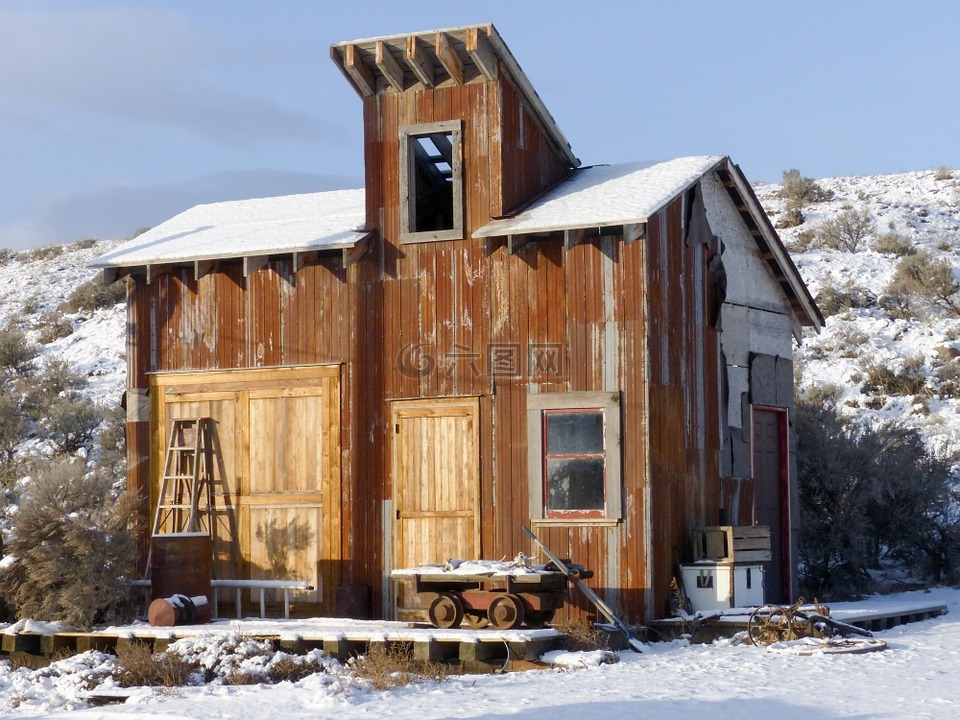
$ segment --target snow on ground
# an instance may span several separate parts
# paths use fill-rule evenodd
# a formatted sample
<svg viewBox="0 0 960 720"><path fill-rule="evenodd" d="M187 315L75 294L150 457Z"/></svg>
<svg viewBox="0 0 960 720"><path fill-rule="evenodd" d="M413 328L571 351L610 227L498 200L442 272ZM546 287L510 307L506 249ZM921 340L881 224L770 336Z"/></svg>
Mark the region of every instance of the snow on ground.
<svg viewBox="0 0 960 720"><path fill-rule="evenodd" d="M889 645L885 651L858 655L798 655L771 652L726 640L707 645L692 645L684 641L650 644L643 654L621 651L617 664L603 664L598 654L583 654L580 668L569 652L557 656L564 667L499 675L453 677L442 683L428 682L384 693L367 689L348 677L333 674L315 675L298 682L256 686L213 685L167 690L137 689L123 705L66 712L56 709L81 701L83 693L78 677L52 671L29 686L27 669L13 672L0 663L0 714L20 718L139 720L154 718L215 717L224 720L326 718L348 720L390 717L394 720L424 720L428 718L517 718L521 720L583 720L593 718L638 717L657 720L697 718L751 720L830 720L834 718L899 718L919 720L960 716L960 590L937 589L867 600L880 608L907 601L946 603L950 612L942 617L877 633ZM107 660L95 652L75 660L81 675L89 676ZM4 707L15 693L25 700L19 708ZM106 686L111 693L127 692Z"/></svg>

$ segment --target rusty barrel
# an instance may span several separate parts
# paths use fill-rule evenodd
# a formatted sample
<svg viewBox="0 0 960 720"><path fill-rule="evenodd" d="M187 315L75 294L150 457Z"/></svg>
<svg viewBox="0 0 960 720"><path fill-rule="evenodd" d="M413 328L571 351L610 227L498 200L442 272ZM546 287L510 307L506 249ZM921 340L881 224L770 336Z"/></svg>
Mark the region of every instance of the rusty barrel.
<svg viewBox="0 0 960 720"><path fill-rule="evenodd" d="M150 625L165 627L184 625L204 624L211 620L211 609L207 596L201 596L189 597L180 593L167 598L160 598L153 600L148 610L148 620Z"/></svg>
<svg viewBox="0 0 960 720"><path fill-rule="evenodd" d="M151 539L151 565L150 570L152 599L167 598L175 595L211 597L211 537L205 533L175 533L154 535Z"/></svg>

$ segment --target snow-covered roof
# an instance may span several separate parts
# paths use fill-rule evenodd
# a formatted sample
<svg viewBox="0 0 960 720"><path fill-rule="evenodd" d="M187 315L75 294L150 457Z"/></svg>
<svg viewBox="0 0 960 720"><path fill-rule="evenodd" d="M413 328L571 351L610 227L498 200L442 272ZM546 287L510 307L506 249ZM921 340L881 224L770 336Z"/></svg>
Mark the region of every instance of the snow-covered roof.
<svg viewBox="0 0 960 720"><path fill-rule="evenodd" d="M365 222L365 196L363 188L197 205L103 255L93 263L95 267L112 268L268 255L272 254L353 248L369 233L362 229Z"/></svg>
<svg viewBox="0 0 960 720"><path fill-rule="evenodd" d="M570 177L514 217L494 220L473 233L476 238L548 232L605 226L641 223L726 159L722 156L694 156L661 162L592 166L575 171Z"/></svg>

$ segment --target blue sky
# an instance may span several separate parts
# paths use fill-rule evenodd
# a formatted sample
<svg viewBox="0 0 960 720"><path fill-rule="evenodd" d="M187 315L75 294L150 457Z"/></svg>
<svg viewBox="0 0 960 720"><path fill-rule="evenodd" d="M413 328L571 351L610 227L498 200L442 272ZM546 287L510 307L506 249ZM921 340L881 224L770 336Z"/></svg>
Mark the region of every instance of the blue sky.
<svg viewBox="0 0 960 720"><path fill-rule="evenodd" d="M774 181L791 166L812 177L885 173L960 165L960 3L948 0L909 3L845 0L780 3L774 0L577 2L364 0L349 2L301 1L1 0L0 5L0 246L17 249L40 244L122 236L158 223L196 203L362 185L361 102L329 58L329 45L343 40L493 21L585 164L654 160L697 154L730 154L752 180Z"/></svg>

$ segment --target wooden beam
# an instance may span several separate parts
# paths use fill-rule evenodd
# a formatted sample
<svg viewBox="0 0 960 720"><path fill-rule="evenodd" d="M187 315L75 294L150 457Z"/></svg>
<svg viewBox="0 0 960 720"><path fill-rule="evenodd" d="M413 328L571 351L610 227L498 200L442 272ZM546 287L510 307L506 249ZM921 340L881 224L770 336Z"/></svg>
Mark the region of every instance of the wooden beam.
<svg viewBox="0 0 960 720"><path fill-rule="evenodd" d="M569 229L564 231L564 249L569 250L584 240L586 236L584 229Z"/></svg>
<svg viewBox="0 0 960 720"><path fill-rule="evenodd" d="M152 284L153 280L162 275L171 272L171 264L148 264L146 267L146 281L148 285Z"/></svg>
<svg viewBox="0 0 960 720"><path fill-rule="evenodd" d="M298 272L309 263L315 262L319 255L319 253L315 251L309 251L307 252L296 252L293 256L293 260L294 272Z"/></svg>
<svg viewBox="0 0 960 720"><path fill-rule="evenodd" d="M450 76L461 86L464 82L464 77L462 61L450 42L446 33L441 32L436 34L435 48L437 57L441 64Z"/></svg>
<svg viewBox="0 0 960 720"><path fill-rule="evenodd" d="M644 239L646 235L646 224L644 223L624 224L623 231L624 244L628 245L631 244L637 240Z"/></svg>
<svg viewBox="0 0 960 720"><path fill-rule="evenodd" d="M194 272L195 280L198 280L211 272L214 268L216 264L216 260L198 260L194 262Z"/></svg>
<svg viewBox="0 0 960 720"><path fill-rule="evenodd" d="M467 29L466 40L466 50L477 67L488 81L495 81L498 76L498 64L496 56L486 37L480 33L479 28L473 27Z"/></svg>
<svg viewBox="0 0 960 720"><path fill-rule="evenodd" d="M344 248L342 252L342 260L345 268L359 261L366 252L369 245L369 239L372 233L359 240L353 248Z"/></svg>
<svg viewBox="0 0 960 720"><path fill-rule="evenodd" d="M378 68L383 74L391 85L399 92L404 91L404 71L400 65L391 53L388 46L382 41L377 41L375 60Z"/></svg>
<svg viewBox="0 0 960 720"><path fill-rule="evenodd" d="M523 235L508 235L507 240L508 254L515 254L518 250L524 246L530 241L529 236Z"/></svg>
<svg viewBox="0 0 960 720"><path fill-rule="evenodd" d="M407 38L405 58L407 64L421 83L427 88L432 88L435 84L435 77L434 68L430 58L416 36L412 35Z"/></svg>
<svg viewBox="0 0 960 720"><path fill-rule="evenodd" d="M247 256L243 257L243 273L244 277L249 277L249 275L261 269L267 265L268 261L268 256L264 255L262 256Z"/></svg>
<svg viewBox="0 0 960 720"><path fill-rule="evenodd" d="M128 268L107 267L103 269L103 279L105 285L109 285L117 281L130 275L132 271Z"/></svg>
<svg viewBox="0 0 960 720"><path fill-rule="evenodd" d="M363 63L359 50L355 44L349 44L344 49L344 66L346 70L363 95L368 96L372 96L376 94L376 81L372 71Z"/></svg>

